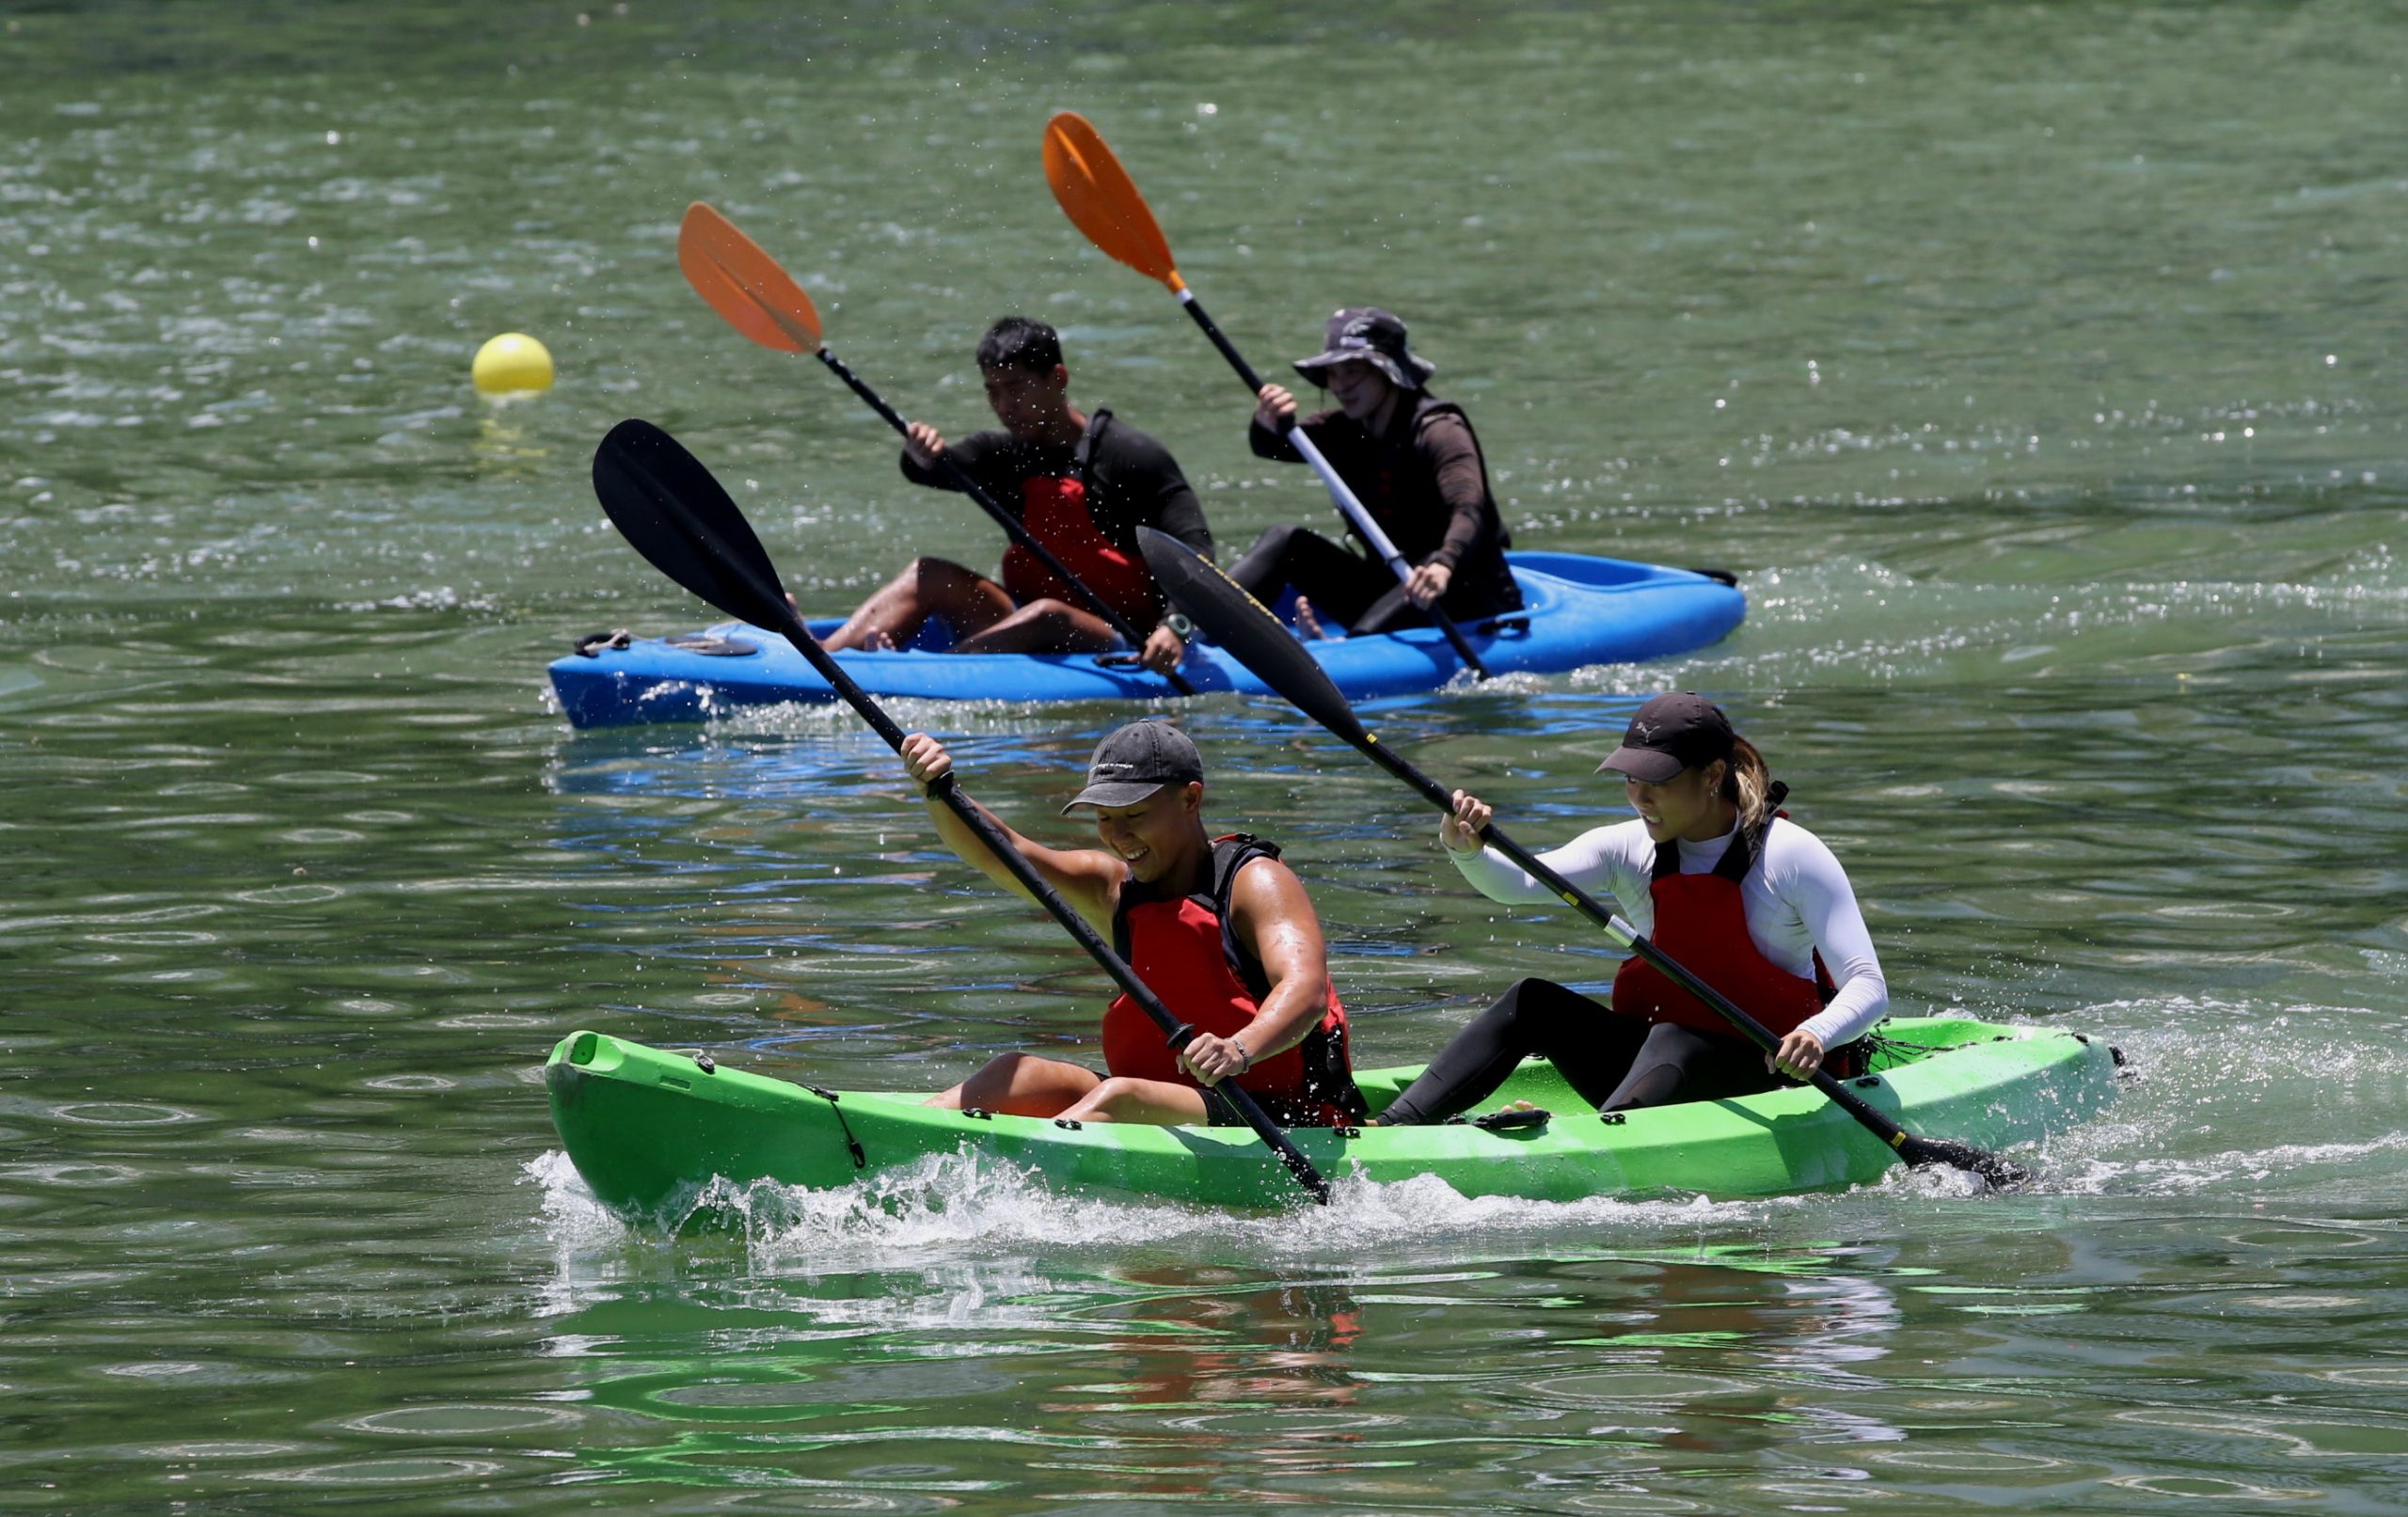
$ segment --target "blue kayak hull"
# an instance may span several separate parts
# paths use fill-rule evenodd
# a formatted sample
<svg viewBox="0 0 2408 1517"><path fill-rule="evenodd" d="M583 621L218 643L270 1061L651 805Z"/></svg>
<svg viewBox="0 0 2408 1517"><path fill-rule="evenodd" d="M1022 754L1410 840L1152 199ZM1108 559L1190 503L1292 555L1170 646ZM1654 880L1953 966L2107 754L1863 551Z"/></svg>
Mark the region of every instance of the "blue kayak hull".
<svg viewBox="0 0 2408 1517"><path fill-rule="evenodd" d="M1746 597L1734 587L1694 571L1572 554L1535 552L1509 556L1526 599L1523 611L1461 628L1492 672L1557 672L1595 664L1631 662L1692 651L1722 639L1744 620ZM833 691L780 633L735 622L680 640L647 639L556 660L548 671L565 716L577 727L705 719L752 706L833 701ZM1028 703L1163 700L1177 693L1162 676L1132 667L1125 655L958 655L918 648L836 654L838 664L870 694L885 698ZM1413 693L1447 684L1463 667L1442 633L1433 627L1312 641L1308 646L1341 691L1354 700ZM1197 692L1271 693L1253 673L1204 640L1196 640L1180 671ZM822 637L841 624L830 619L809 624Z"/></svg>

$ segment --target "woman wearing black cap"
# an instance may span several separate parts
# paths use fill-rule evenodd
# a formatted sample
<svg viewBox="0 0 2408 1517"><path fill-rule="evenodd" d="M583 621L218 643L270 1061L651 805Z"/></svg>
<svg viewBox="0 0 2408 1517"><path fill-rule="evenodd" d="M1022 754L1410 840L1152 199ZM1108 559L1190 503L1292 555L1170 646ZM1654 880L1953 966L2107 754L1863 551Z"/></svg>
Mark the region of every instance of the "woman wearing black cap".
<svg viewBox="0 0 2408 1517"><path fill-rule="evenodd" d="M1101 850L1047 848L997 823L1002 833L1057 892L1111 940L1139 978L1196 1036L1176 1053L1156 1025L1125 992L1105 1009L1101 1038L1107 1075L1075 1064L1022 1053L1003 1054L928 1104L1038 1116L1181 1125L1230 1119L1221 1102L1207 1102L1202 1087L1233 1078L1281 1126L1327 1126L1360 1120L1367 1111L1351 1071L1346 1016L1328 975L1323 940L1310 900L1275 845L1242 833L1214 839L1201 821L1202 765L1193 742L1165 720L1145 720L1116 729L1094 751L1086 785L1062 810L1092 809ZM1019 882L950 808L931 797L927 806L944 843L999 884L1021 893ZM951 771L951 758L933 737L912 733L899 750L909 775L926 787Z"/></svg>
<svg viewBox="0 0 2408 1517"><path fill-rule="evenodd" d="M1351 550L1293 524L1268 528L1231 571L1232 578L1267 605L1291 585L1303 603L1298 621L1309 625L1316 611L1361 635L1423 623L1422 610L1435 602L1455 620L1471 620L1520 608L1523 600L1503 554L1511 541L1491 494L1480 445L1461 407L1429 395L1425 385L1435 367L1409 351L1404 323L1387 311L1369 307L1339 309L1329 321L1324 351L1293 365L1300 373L1328 390L1337 406L1297 420L1295 397L1278 385L1263 386L1248 435L1253 452L1267 459L1303 462L1287 433L1301 426L1415 570L1402 585L1380 559Z"/></svg>
<svg viewBox="0 0 2408 1517"><path fill-rule="evenodd" d="M1643 704L1601 768L1618 773L1638 818L1594 830L1544 857L1549 867L1587 892L1610 891L1628 919L1672 957L1780 1036L1778 1051L1766 1055L1643 959L1627 958L1614 978L1610 1009L1548 980L1523 979L1465 1030L1382 1115L1386 1123L1437 1122L1486 1098L1528 1053L1545 1054L1582 1097L1606 1111L1751 1094L1830 1065L1849 1073L1848 1047L1886 1014L1887 987L1846 874L1820 839L1774 813L1786 788L1770 783L1764 760L1713 703L1692 694L1663 694ZM1492 808L1460 790L1440 836L1452 862L1481 893L1500 903L1553 903L1556 897L1527 872L1479 842Z"/></svg>

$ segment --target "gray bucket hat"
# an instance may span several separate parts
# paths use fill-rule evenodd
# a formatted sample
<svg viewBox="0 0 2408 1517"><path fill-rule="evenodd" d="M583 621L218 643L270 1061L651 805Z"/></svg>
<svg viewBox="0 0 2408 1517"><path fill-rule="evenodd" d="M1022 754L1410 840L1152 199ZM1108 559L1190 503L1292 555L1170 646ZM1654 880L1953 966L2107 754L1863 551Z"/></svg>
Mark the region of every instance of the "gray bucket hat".
<svg viewBox="0 0 2408 1517"><path fill-rule="evenodd" d="M1409 352L1405 324L1392 313L1375 307L1343 308L1333 314L1326 329L1324 352L1292 364L1296 371L1318 387L1326 387L1328 368L1344 361L1366 361L1377 367L1396 385L1407 390L1420 390L1436 366Z"/></svg>

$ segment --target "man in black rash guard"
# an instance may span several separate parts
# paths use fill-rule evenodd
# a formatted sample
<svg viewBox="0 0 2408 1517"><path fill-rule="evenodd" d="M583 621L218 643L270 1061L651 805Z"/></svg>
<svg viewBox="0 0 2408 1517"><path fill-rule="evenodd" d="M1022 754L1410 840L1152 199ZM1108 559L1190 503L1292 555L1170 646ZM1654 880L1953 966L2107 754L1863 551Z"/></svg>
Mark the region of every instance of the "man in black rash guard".
<svg viewBox="0 0 2408 1517"><path fill-rule="evenodd" d="M1230 572L1233 578L1267 605L1287 586L1298 592L1298 624L1314 628L1316 611L1346 624L1354 636L1427 623L1426 608L1435 602L1452 620L1468 621L1521 608L1522 598L1503 554L1511 542L1490 491L1479 442L1460 406L1430 396L1425 384L1435 367L1409 352L1404 323L1387 311L1367 307L1339 309L1329 322L1324 351L1293 366L1308 379L1328 388L1338 406L1297 420L1294 397L1279 385L1262 387L1248 440L1258 457L1303 462L1286 433L1291 423L1306 432L1409 563L1413 574L1401 584L1386 564L1292 524L1269 528Z"/></svg>
<svg viewBox="0 0 2408 1517"><path fill-rule="evenodd" d="M910 425L902 459L903 475L914 484L958 489L938 460L947 456L1143 636L1140 661L1157 672L1175 668L1185 652L1137 545L1135 528L1152 526L1209 559L1213 545L1197 499L1167 449L1101 408L1085 415L1068 403L1069 375L1054 328L1034 320L1006 316L988 329L976 353L986 394L1003 430L979 432L952 445L926 422ZM1028 551L1015 544L1006 554L998 581L947 560L923 556L871 596L822 645L832 650L906 647L929 617L941 618L953 631L956 653L1073 652L1111 650L1120 641L1109 624Z"/></svg>

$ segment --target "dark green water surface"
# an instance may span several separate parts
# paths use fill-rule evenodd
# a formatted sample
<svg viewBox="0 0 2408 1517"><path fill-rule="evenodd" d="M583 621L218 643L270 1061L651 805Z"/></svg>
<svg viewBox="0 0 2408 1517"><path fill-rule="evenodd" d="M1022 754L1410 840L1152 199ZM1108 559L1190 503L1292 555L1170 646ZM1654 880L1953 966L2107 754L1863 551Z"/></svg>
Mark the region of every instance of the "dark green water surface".
<svg viewBox="0 0 2408 1517"><path fill-rule="evenodd" d="M0 7L0 1510L33 1512L1802 1512L2408 1510L2408 14L2390 5L2020 6L662 7ZM556 1149L539 1073L553 1040L588 1026L833 1085L941 1085L1005 1048L1088 1049L1105 984L1059 932L937 849L888 752L845 712L777 712L715 727L573 735L547 703L541 667L586 630L707 621L601 521L584 471L608 425L642 414L673 430L731 483L810 611L840 610L914 551L991 561L999 544L972 507L902 484L887 431L813 365L745 344L691 295L673 260L683 206L710 198L769 246L818 298L830 343L907 411L958 433L985 419L967 354L987 320L1020 308L1063 326L1077 390L1170 444L1228 545L1325 505L1244 450L1244 397L1162 290L1088 249L1044 191L1038 133L1060 107L1086 111L1131 164L1198 292L1260 368L1309 353L1337 304L1390 305L1478 422L1521 545L1735 568L1751 597L1743 629L1698 655L1383 704L1383 735L1540 842L1613 814L1591 771L1638 696L1685 687L1723 699L1853 874L1902 1011L1951 1006L2109 1037L2140 1069L2109 1116L2025 1155L2041 1182L2007 1197L1920 1177L1802 1200L1469 1203L1434 1185L1346 1186L1328 1213L1234 1218L1169 1205L1067 1202L970 1161L863 1194L763 1194L742 1230L672 1238L600 1212ZM1602 982L1611 961L1569 912L1497 909L1460 886L1416 799L1276 703L1214 698L1183 714L1212 765L1215 818L1278 836L1314 890L1369 1063L1421 1059L1516 973ZM1111 708L907 710L955 744L973 792L1043 835ZM548 396L494 406L467 384L475 345L511 328L546 340L562 372Z"/></svg>

